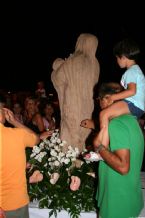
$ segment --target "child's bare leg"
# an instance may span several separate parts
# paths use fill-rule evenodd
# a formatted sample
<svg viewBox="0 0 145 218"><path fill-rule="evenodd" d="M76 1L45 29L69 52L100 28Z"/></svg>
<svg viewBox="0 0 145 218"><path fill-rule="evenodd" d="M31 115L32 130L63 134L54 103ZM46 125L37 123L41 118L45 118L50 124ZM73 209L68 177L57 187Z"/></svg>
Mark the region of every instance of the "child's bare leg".
<svg viewBox="0 0 145 218"><path fill-rule="evenodd" d="M95 145L104 144L102 145L108 146L109 142L109 135L108 130L109 120L113 118L124 114L129 114L130 112L127 103L123 101L119 101L115 103L114 103L107 108L101 111L100 116L100 131L98 135L97 136L94 141L94 145Z"/></svg>
<svg viewBox="0 0 145 218"><path fill-rule="evenodd" d="M101 144L105 145L107 148L109 144L109 130L108 132L109 121L112 117L113 119L112 114L111 112L110 114L108 110L103 110L102 112L101 110L100 117L100 131L98 135L98 139L100 140L101 138Z"/></svg>
<svg viewBox="0 0 145 218"><path fill-rule="evenodd" d="M100 114L100 130L97 136L94 141L94 142L96 146L100 144L102 144L106 146L107 148L109 144L109 136L108 129L109 119L107 115L108 115L105 111L104 109Z"/></svg>

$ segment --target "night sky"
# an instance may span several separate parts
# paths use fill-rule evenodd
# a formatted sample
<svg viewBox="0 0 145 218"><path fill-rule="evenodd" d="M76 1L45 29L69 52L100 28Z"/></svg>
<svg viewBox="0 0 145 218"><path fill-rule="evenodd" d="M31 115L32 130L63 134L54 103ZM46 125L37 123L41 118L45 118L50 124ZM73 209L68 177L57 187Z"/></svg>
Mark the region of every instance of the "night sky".
<svg viewBox="0 0 145 218"><path fill-rule="evenodd" d="M83 3L80 9L77 4L71 5L71 1L64 7L61 3L59 4L56 1L54 6L40 4L28 5L20 5L16 4L8 5L4 8L1 18L2 23L1 28L1 74L4 78L0 80L0 89L4 88L4 89L12 91L23 90L35 90L37 80L44 80L46 88L49 92L54 89L50 80L52 62L58 57L64 58L74 51L76 41L79 34L86 32L91 33L96 35L99 41L99 45L96 55L100 63L101 71L100 78L100 82L113 81L119 82L122 73L116 63L115 58L113 55L113 45L121 39L127 37L131 37L139 43L141 50L140 65L145 73L145 11L143 5L133 5L133 2L128 9L125 4L114 6L115 9L109 10L108 6L106 5L96 7L91 3ZM120 0L117 4L121 4Z"/></svg>

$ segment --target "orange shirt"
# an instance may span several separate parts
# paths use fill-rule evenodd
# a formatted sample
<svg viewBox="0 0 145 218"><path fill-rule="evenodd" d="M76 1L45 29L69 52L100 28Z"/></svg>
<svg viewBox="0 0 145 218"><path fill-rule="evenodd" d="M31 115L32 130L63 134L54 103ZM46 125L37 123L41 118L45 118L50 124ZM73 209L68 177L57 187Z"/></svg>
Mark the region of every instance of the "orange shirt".
<svg viewBox="0 0 145 218"><path fill-rule="evenodd" d="M34 133L30 133L28 130L21 128L10 128L6 127L2 124L0 124L0 207L4 210L14 210L24 206L29 203L29 199L27 191L26 174L26 161L25 150L26 146L31 147L35 145L37 141L37 137Z"/></svg>

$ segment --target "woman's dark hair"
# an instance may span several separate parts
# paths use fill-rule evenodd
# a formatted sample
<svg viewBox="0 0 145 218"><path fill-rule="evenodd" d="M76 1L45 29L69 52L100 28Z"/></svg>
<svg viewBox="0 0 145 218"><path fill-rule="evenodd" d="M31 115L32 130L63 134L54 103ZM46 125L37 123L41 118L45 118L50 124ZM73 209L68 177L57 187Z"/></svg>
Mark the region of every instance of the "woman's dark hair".
<svg viewBox="0 0 145 218"><path fill-rule="evenodd" d="M40 102L38 106L39 111L42 116L45 116L45 114L44 110L48 104L49 105L53 107L51 108L54 108L53 103L49 100L46 98L42 98L41 97Z"/></svg>
<svg viewBox="0 0 145 218"><path fill-rule="evenodd" d="M123 55L124 56L131 60L137 60L140 53L140 50L138 45L134 40L127 38L123 40L116 44L113 50L114 55L120 57L120 59Z"/></svg>

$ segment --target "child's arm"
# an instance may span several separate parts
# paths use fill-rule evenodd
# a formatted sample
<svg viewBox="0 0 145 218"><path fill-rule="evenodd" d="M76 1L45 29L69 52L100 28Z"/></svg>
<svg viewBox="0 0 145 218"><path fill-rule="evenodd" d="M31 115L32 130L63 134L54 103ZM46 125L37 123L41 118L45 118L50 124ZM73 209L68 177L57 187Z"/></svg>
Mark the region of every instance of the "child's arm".
<svg viewBox="0 0 145 218"><path fill-rule="evenodd" d="M136 94L136 83L129 83L126 90L123 91L119 93L113 94L110 96L110 99L113 101L124 99L128 97L133 96Z"/></svg>

